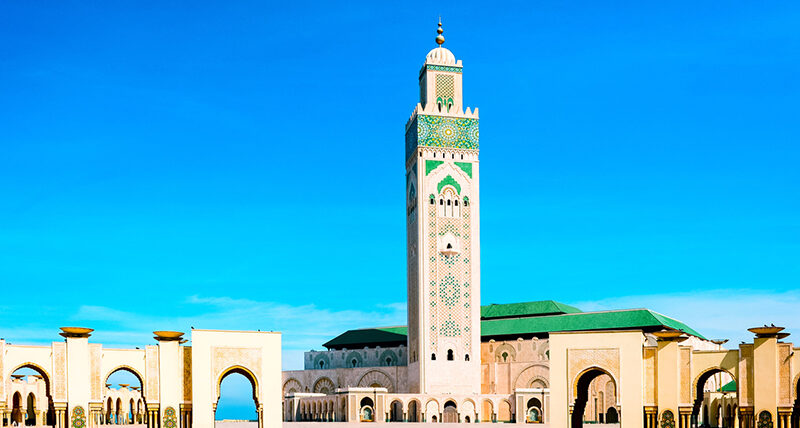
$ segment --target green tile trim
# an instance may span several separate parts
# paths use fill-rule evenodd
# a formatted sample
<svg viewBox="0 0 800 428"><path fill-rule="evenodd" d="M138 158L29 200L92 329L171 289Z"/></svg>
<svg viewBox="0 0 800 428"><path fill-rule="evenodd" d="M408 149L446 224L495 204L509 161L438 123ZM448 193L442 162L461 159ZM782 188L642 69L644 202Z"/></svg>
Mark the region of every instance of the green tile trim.
<svg viewBox="0 0 800 428"><path fill-rule="evenodd" d="M432 160L426 160L425 167L426 171L426 175L427 175L432 171L442 164L444 163L444 161Z"/></svg>
<svg viewBox="0 0 800 428"><path fill-rule="evenodd" d="M447 185L453 185L456 189L459 195L460 193L461 187L459 183L450 175L446 177L438 183L437 188L438 192L441 193L443 187Z"/></svg>
<svg viewBox="0 0 800 428"><path fill-rule="evenodd" d="M461 67L452 66L434 65L430 64L425 66L427 70L438 71L442 71L458 73L462 73L463 68Z"/></svg>
<svg viewBox="0 0 800 428"><path fill-rule="evenodd" d="M472 178L472 163L468 162L455 162L455 165L462 169L465 173L467 173L470 178Z"/></svg>

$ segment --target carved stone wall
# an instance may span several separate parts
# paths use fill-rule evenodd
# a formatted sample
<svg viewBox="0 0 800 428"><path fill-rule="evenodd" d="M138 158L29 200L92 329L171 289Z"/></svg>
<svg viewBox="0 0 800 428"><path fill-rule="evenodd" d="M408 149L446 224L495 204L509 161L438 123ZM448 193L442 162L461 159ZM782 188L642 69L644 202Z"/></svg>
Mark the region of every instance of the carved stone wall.
<svg viewBox="0 0 800 428"><path fill-rule="evenodd" d="M66 342L53 342L53 380L53 392L52 392L54 401L59 402L66 402L67 398L66 381Z"/></svg>

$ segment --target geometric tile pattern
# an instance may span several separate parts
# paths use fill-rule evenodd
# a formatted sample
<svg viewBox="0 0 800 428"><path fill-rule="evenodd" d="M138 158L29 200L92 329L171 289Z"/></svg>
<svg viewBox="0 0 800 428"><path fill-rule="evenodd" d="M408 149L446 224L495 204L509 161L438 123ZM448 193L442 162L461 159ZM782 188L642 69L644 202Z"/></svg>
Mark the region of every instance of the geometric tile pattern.
<svg viewBox="0 0 800 428"><path fill-rule="evenodd" d="M465 149L479 149L479 123L478 119L463 118L455 118L425 115L417 115L417 135L416 142L418 146L439 147L445 147ZM407 142L413 144L412 140Z"/></svg>

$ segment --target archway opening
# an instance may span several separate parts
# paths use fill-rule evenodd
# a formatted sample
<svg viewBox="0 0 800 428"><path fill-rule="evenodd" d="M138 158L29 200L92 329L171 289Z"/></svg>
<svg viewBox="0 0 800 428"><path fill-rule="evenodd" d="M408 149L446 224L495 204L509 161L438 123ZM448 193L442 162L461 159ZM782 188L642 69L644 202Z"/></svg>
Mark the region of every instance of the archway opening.
<svg viewBox="0 0 800 428"><path fill-rule="evenodd" d="M421 420L420 415L420 404L417 400L412 400L408 403L407 418L407 422L418 422Z"/></svg>
<svg viewBox="0 0 800 428"><path fill-rule="evenodd" d="M590 368L579 375L575 382L573 412L571 418L571 428L579 428L584 426L584 421L588 424L607 423L618 423L616 383L611 375L603 369L597 368ZM608 420L610 414L615 421Z"/></svg>
<svg viewBox="0 0 800 428"><path fill-rule="evenodd" d="M372 399L368 397L364 397L360 402L360 422L375 422L374 407L374 403Z"/></svg>
<svg viewBox="0 0 800 428"><path fill-rule="evenodd" d="M403 422L403 408L402 403L398 400L396 400L391 403L390 408L390 422Z"/></svg>
<svg viewBox="0 0 800 428"><path fill-rule="evenodd" d="M450 400L444 404L444 408L442 416L442 422L447 423L459 423L459 418L457 406L454 401Z"/></svg>
<svg viewBox="0 0 800 428"><path fill-rule="evenodd" d="M484 400L481 405L481 422L491 422L494 420L493 409L493 403L489 400Z"/></svg>
<svg viewBox="0 0 800 428"><path fill-rule="evenodd" d="M722 411L727 403L735 401L737 387L735 380L729 372L720 368L707 370L698 377L694 386L695 398L690 422L692 426L699 427L729 428L734 426L735 418Z"/></svg>
<svg viewBox="0 0 800 428"><path fill-rule="evenodd" d="M12 371L9 386L9 393L12 397L11 403L12 409L10 422L17 422L20 426L31 425L55 425L55 411L50 390L50 378L44 370L33 364L24 364Z"/></svg>
<svg viewBox="0 0 800 428"><path fill-rule="evenodd" d="M230 420L258 421L258 417L257 384L252 374L244 369L239 367L230 369L223 374L220 378L218 386L218 394L217 401L215 405L215 420L219 421Z"/></svg>
<svg viewBox="0 0 800 428"><path fill-rule="evenodd" d="M139 373L129 367L118 367L107 375L103 392L103 402L106 403L102 417L105 423L123 424L146 423L143 390L144 383ZM137 405L140 401L142 406Z"/></svg>
<svg viewBox="0 0 800 428"><path fill-rule="evenodd" d="M528 400L526 407L526 423L543 423L543 407L541 401L537 398L532 398Z"/></svg>

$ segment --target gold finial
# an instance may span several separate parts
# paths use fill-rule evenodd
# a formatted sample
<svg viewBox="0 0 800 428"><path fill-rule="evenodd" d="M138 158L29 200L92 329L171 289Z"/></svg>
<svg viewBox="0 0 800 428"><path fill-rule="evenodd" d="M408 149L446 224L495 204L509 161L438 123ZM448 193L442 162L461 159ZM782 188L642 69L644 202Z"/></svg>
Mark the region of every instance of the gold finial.
<svg viewBox="0 0 800 428"><path fill-rule="evenodd" d="M443 35L442 23L441 22L441 17L439 17L439 21L437 31L438 35L437 35L435 40L438 45L440 46L444 43L445 39Z"/></svg>

